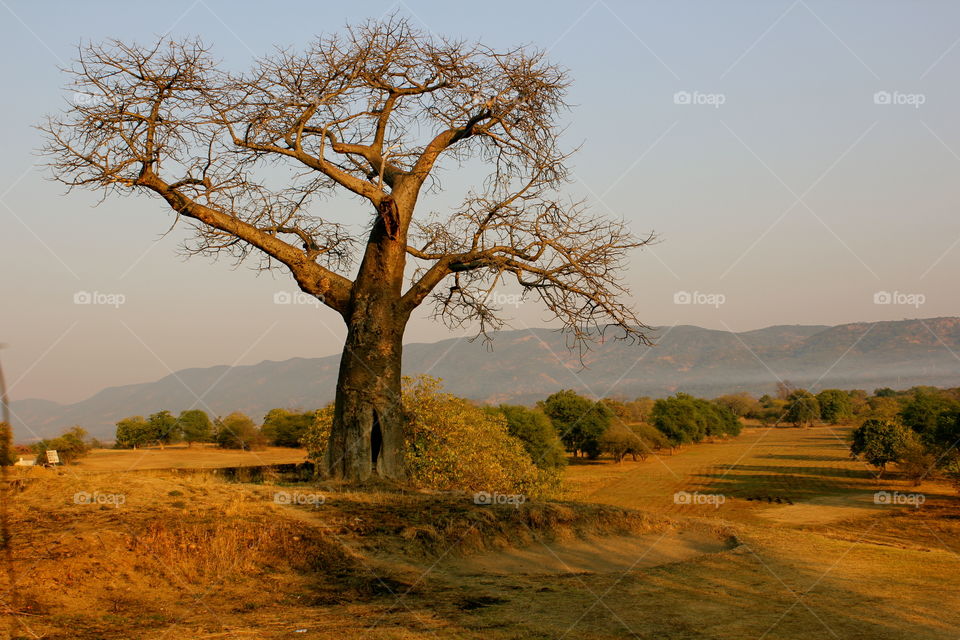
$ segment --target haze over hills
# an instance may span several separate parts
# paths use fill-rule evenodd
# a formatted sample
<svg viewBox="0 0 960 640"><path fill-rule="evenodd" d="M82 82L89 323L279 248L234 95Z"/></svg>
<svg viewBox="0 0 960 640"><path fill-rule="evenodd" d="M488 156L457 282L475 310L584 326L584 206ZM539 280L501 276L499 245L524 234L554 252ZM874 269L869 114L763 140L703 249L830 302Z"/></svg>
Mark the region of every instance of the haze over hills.
<svg viewBox="0 0 960 640"><path fill-rule="evenodd" d="M529 404L565 387L594 396L665 396L680 391L710 397L729 392L748 391L757 394L772 392L779 378L813 390L835 387L873 389L879 387L907 388L915 385L960 386L960 379L960 317L821 326L789 325L737 333L688 326L660 327L653 332L654 348L614 341L595 345L580 361L578 352L567 350L565 335L548 329L497 331L492 345L458 339L404 346L404 372L409 375L424 373L443 378L449 391L478 401ZM145 415L164 408L177 413L194 406L220 416L239 409L259 421L271 407L311 409L332 401L340 355L317 358L299 358L234 367L222 366L182 370L153 382L107 388L78 403L63 405L48 400L28 399L13 402L15 438L22 442L52 435L77 423L99 438L113 438L115 421L130 415Z"/></svg>

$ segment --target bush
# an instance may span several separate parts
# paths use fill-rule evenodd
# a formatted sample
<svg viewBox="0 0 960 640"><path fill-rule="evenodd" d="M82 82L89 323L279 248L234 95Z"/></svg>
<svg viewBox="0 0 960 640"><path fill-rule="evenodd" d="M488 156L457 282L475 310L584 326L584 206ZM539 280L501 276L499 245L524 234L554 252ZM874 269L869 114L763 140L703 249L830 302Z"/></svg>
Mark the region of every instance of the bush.
<svg viewBox="0 0 960 640"><path fill-rule="evenodd" d="M905 476L913 481L914 486L919 485L926 477L932 473L938 462L939 456L926 448L913 433L907 432L908 438L899 456L898 467Z"/></svg>
<svg viewBox="0 0 960 640"><path fill-rule="evenodd" d="M599 439L600 451L611 455L616 462L620 463L626 455L630 455L636 460L638 456L644 460L649 454L649 449L640 437L632 430L621 424L613 424L605 431Z"/></svg>
<svg viewBox="0 0 960 640"><path fill-rule="evenodd" d="M300 442L306 432L315 422L316 411L300 412L277 408L267 413L261 431L272 445L286 447L300 447Z"/></svg>
<svg viewBox="0 0 960 640"><path fill-rule="evenodd" d="M464 399L442 392L440 380L422 376L417 378L404 378L403 404L407 419L404 455L409 479L413 485L428 489L522 493L529 496L541 495L553 489L559 482L559 474L554 470L540 469L535 465L519 439L510 435L506 419L501 415L494 415ZM312 460L320 462L326 449L334 414L332 405L318 412L314 424L302 440Z"/></svg>
<svg viewBox="0 0 960 640"><path fill-rule="evenodd" d="M520 440L533 461L537 466L543 469L558 469L566 466L567 461L563 445L549 417L542 411L521 406L504 404L487 410L503 417L506 421L510 435Z"/></svg>
<svg viewBox="0 0 960 640"><path fill-rule="evenodd" d="M56 450L61 463L69 464L74 462L88 453L91 447L86 440L88 433L79 426L74 426L58 437L39 441L32 446L32 450L36 455L39 462L46 462L46 450Z"/></svg>
<svg viewBox="0 0 960 640"><path fill-rule="evenodd" d="M639 424L629 425L629 427L643 442L648 452L653 452L668 448L671 448L671 444L664 434L652 425L644 423Z"/></svg>
<svg viewBox="0 0 960 640"><path fill-rule="evenodd" d="M307 449L308 458L318 463L322 461L328 445L334 414L335 405L331 403L325 407L315 412L312 424L301 436L299 445Z"/></svg>
<svg viewBox="0 0 960 640"><path fill-rule="evenodd" d="M216 423L216 441L219 448L250 450L264 447L266 439L251 419L243 413L235 412L222 419L218 419Z"/></svg>

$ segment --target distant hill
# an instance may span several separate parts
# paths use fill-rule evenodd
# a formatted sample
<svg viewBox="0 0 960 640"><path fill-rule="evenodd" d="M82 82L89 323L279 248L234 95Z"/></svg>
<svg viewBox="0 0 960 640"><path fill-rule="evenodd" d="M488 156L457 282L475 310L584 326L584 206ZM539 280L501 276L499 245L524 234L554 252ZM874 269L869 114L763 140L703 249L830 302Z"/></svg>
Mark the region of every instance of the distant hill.
<svg viewBox="0 0 960 640"><path fill-rule="evenodd" d="M531 403L565 387L596 396L666 396L680 390L708 397L739 390L760 394L773 391L778 378L815 390L832 387L873 389L879 387L907 388L915 385L960 386L960 317L848 324L831 327L792 325L735 333L690 326L661 327L654 330L655 348L610 341L596 346L584 356L582 368L577 352L566 349L565 336L548 328L497 332L491 345L454 338L430 344L409 344L404 346L404 373L426 373L443 378L449 391L482 402ZM50 435L77 423L99 438L112 438L116 421L128 415L147 414L160 409L181 410L197 406L220 416L239 409L259 421L271 407L315 408L332 401L340 355L321 358L265 361L255 365L182 370L150 383L107 388L81 402L67 405L32 398L13 402L15 435L19 442Z"/></svg>

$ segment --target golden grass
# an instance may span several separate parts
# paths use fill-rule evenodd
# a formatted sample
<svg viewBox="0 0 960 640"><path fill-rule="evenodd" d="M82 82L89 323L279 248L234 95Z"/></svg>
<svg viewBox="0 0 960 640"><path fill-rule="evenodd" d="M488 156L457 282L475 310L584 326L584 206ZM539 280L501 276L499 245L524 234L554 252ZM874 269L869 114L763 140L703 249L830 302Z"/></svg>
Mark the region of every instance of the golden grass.
<svg viewBox="0 0 960 640"><path fill-rule="evenodd" d="M22 470L14 505L15 544L21 599L16 633L25 638L481 638L491 640L530 638L770 638L937 639L951 637L960 621L960 509L954 491L944 483L931 480L917 489L894 477L879 482L846 454L843 428L747 430L736 440L687 448L673 456L637 463L572 465L567 471L570 500L501 507L474 506L471 496L402 491L384 484L360 491L329 485L317 487L228 484L206 475ZM502 548L505 563L523 548L563 558L564 549L586 553L598 534L613 543L626 535L615 570L537 575L484 573L461 558L482 553L486 563ZM675 536L699 536L706 530L719 539L735 537L738 547L674 563L648 567L642 559L652 551L630 541L670 544ZM872 494L878 489L924 492L928 500L920 510L873 505ZM675 491L721 493L729 498L720 506L674 504ZM275 504L276 491L314 493L327 499L321 506ZM123 501L75 503L76 493L125 496ZM760 496L789 498L795 505L746 499Z"/></svg>
<svg viewBox="0 0 960 640"><path fill-rule="evenodd" d="M210 446L195 445L191 448L184 445L174 445L163 448L123 449L97 449L92 451L71 468L76 471L119 471L176 468L184 469L266 465L303 462L306 458L306 450L281 447L267 447L261 450L247 451L220 449Z"/></svg>

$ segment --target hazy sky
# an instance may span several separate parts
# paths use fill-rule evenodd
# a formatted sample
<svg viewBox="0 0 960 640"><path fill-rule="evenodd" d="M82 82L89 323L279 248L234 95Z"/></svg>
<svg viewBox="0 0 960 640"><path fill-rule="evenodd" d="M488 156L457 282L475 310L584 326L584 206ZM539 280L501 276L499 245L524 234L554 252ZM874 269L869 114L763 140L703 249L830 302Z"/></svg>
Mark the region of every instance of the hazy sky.
<svg viewBox="0 0 960 640"><path fill-rule="evenodd" d="M2 355L13 397L75 401L107 386L152 380L182 368L339 353L344 328L335 312L306 305L274 305L274 293L294 290L290 278L176 255L181 229L166 234L173 219L162 204L145 196L109 200L97 208L94 192L64 194L61 186L45 179L35 123L66 105L65 78L58 69L73 59L78 42L111 38L150 43L160 34L201 36L228 68L240 69L275 46L304 47L316 34L340 29L345 23L396 11L434 32L506 46L528 43L547 50L552 60L569 68L574 80L566 141L583 147L574 160L573 194L588 197L596 209L626 219L636 233L657 232L661 243L633 254L627 278L640 319L651 325L693 324L736 332L777 324L825 324L959 314L956 277L960 266L960 118L960 2L823 1L489 2L473 14L462 2L225 2L202 0L146 5L133 2L47 2L0 0L3 152L0 156L0 265L3 269L0 341L11 345ZM451 334L425 319L416 319L407 329L407 341L436 341ZM516 328L546 325L542 310L531 304L512 310ZM81 291L124 295L122 306L73 304ZM460 201L459 190L430 203L437 208ZM458 189L477 175L449 182ZM370 221L360 213L358 229Z"/></svg>

